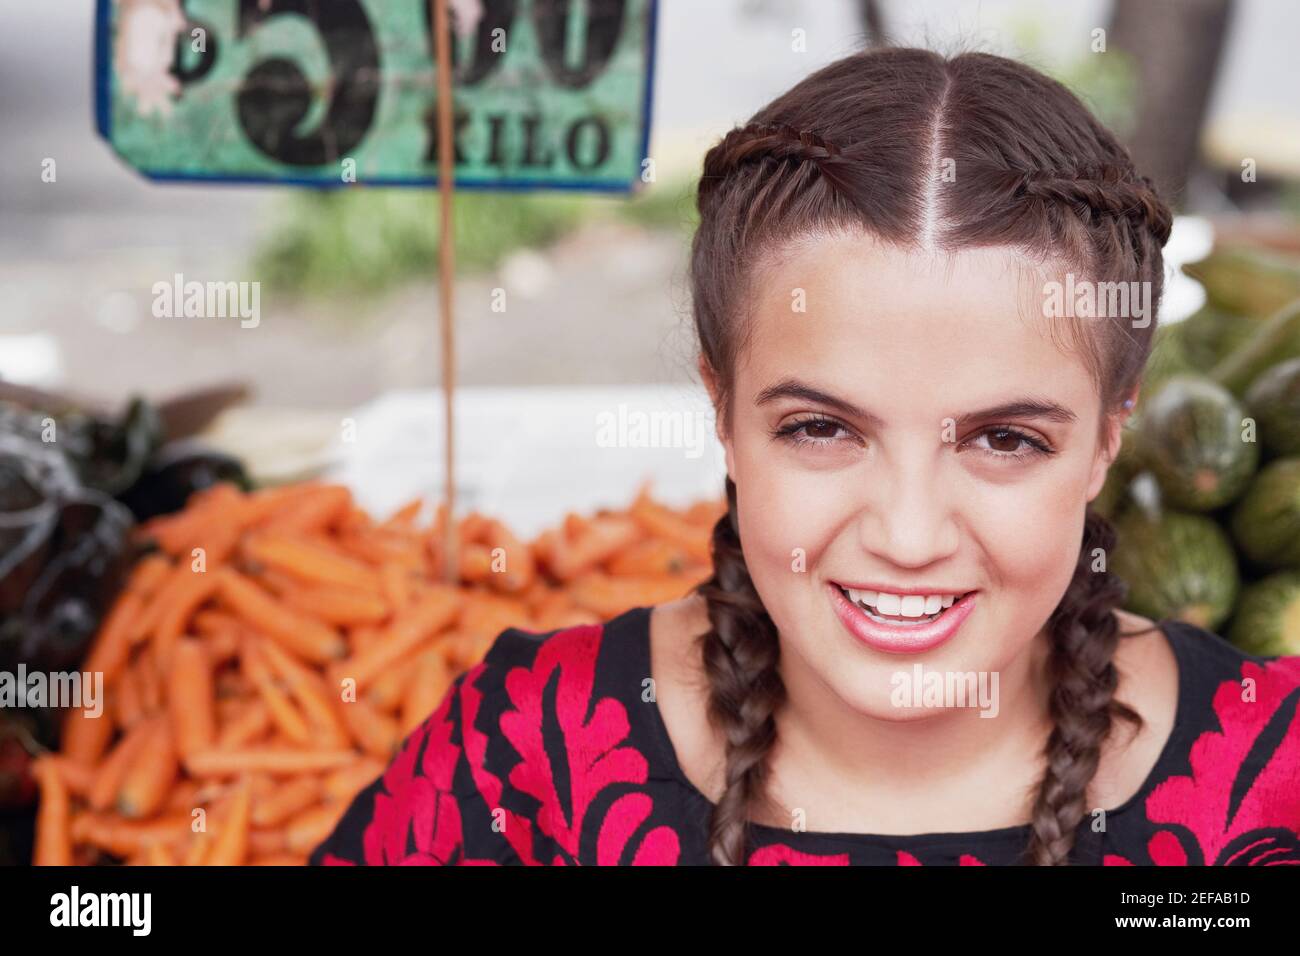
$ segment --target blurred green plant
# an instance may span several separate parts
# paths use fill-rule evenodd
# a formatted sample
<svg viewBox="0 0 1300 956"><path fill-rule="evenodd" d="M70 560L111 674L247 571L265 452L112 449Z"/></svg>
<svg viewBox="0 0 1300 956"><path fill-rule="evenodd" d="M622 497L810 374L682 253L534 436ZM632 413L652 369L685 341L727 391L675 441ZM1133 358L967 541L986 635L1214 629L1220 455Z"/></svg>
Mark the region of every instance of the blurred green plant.
<svg viewBox="0 0 1300 956"><path fill-rule="evenodd" d="M1054 25L1047 19L1049 15L1040 11L1034 15L1016 19L1011 30L1015 42L1022 52L1022 58L1051 75L1077 95L1094 113L1099 120L1124 140L1134 131L1137 120L1136 96L1138 73L1136 64L1128 53L1108 46L1104 52L1093 52L1090 38L1086 37L1078 55L1066 60L1050 62L1046 52L1049 45L1047 35Z"/></svg>
<svg viewBox="0 0 1300 956"><path fill-rule="evenodd" d="M342 294L378 294L436 274L440 216L437 191L405 189L358 189L328 192L295 192L286 197L277 211L275 224L254 253L254 268L263 281L277 289L309 299ZM693 181L680 179L652 185L631 198L564 192L458 192L453 200L456 269L462 275L493 269L513 249L543 248L590 220L611 217L653 229L682 229L688 234L694 228Z"/></svg>

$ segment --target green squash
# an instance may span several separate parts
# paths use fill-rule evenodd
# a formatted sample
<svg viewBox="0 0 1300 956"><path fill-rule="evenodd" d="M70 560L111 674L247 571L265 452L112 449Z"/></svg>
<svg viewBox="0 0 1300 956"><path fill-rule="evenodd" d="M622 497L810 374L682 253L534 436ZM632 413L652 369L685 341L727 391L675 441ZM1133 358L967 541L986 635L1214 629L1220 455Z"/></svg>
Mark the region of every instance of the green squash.
<svg viewBox="0 0 1300 956"><path fill-rule="evenodd" d="M1260 324L1259 320L1231 314L1211 307L1207 307L1169 328L1179 330L1179 341L1188 364L1196 370L1206 372L1250 339Z"/></svg>
<svg viewBox="0 0 1300 956"><path fill-rule="evenodd" d="M1280 363L1267 370L1251 385L1245 396L1246 407L1257 422L1259 440L1269 454L1281 457L1300 455L1300 358L1294 358Z"/></svg>
<svg viewBox="0 0 1300 956"><path fill-rule="evenodd" d="M1231 519L1232 534L1242 551L1252 562L1267 568L1300 567L1300 457L1278 459L1262 469L1233 511Z"/></svg>
<svg viewBox="0 0 1300 956"><path fill-rule="evenodd" d="M1228 636L1233 643L1249 653L1263 656L1286 655L1300 655L1300 571L1283 571L1270 576L1247 587L1243 592Z"/></svg>
<svg viewBox="0 0 1300 956"><path fill-rule="evenodd" d="M1209 303L1218 309L1239 315L1255 317L1265 315L1287 302L1300 296L1300 257L1280 250L1244 244L1220 244L1206 258L1184 266L1183 271L1204 284Z"/></svg>
<svg viewBox="0 0 1300 956"><path fill-rule="evenodd" d="M1159 326L1154 333L1151 351L1145 366L1142 384L1138 398L1138 409L1153 397L1168 380L1178 375L1199 373L1206 370L1192 362L1186 344L1188 320L1174 324Z"/></svg>
<svg viewBox="0 0 1300 956"><path fill-rule="evenodd" d="M1218 362L1208 374L1210 378L1238 396L1242 396L1258 377L1274 365L1293 358L1300 358L1300 297L1282 307L1266 319L1257 323L1254 331L1248 339Z"/></svg>
<svg viewBox="0 0 1300 956"><path fill-rule="evenodd" d="M1168 511L1154 518L1135 508L1116 523L1117 541L1109 566L1128 586L1128 595L1123 608L1155 620L1170 618L1184 621L1211 631L1229 618L1241 583L1231 541L1215 521L1201 515Z"/></svg>
<svg viewBox="0 0 1300 956"><path fill-rule="evenodd" d="M1171 379L1144 407L1138 434L1139 453L1143 466L1155 474L1164 502L1173 508L1206 512L1234 501L1244 490L1259 464L1258 442L1243 440L1245 409L1225 388L1202 376L1183 375Z"/></svg>

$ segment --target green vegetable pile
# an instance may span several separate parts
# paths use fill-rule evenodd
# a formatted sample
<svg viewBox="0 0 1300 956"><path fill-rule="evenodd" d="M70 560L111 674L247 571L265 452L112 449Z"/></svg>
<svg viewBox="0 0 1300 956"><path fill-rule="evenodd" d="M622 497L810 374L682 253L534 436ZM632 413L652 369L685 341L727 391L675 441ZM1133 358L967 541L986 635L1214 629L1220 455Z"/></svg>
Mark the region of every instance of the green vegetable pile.
<svg viewBox="0 0 1300 956"><path fill-rule="evenodd" d="M1247 652L1264 655L1300 654L1300 256L1243 246L1216 249L1209 258L1186 269L1206 285L1208 306L1186 321L1158 329L1139 404L1126 426L1123 447L1094 506L1117 526L1118 542L1110 567L1130 586L1125 608L1153 619L1176 618L1222 634Z"/></svg>

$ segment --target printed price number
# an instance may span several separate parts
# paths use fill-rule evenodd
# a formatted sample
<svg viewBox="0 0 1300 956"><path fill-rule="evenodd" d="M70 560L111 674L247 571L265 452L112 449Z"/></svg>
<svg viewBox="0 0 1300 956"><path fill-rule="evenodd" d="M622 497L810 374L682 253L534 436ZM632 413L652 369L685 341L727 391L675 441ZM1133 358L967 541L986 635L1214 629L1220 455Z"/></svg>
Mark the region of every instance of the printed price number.
<svg viewBox="0 0 1300 956"><path fill-rule="evenodd" d="M245 77L237 94L238 121L251 142L266 155L292 166L314 166L334 161L356 148L373 124L379 92L380 54L372 26L360 0L239 0L236 39L242 39L275 17L296 13L312 22L321 37L334 78L327 113L313 133L296 132L317 95L302 70L291 60L274 56L255 65ZM608 65L624 26L627 0L534 0L531 13L544 65L556 83L571 90L587 87ZM473 37L467 62L460 44L452 43L453 78L457 88L471 88L489 79L503 59L491 46L501 30L508 36L518 14L519 0L482 0L483 14ZM201 81L215 64L222 42L209 25L187 14L187 26L178 37L172 72L183 86ZM434 61L432 7L426 0L412 0L421 4ZM192 52L191 35L196 28L205 31L205 43L201 52ZM433 155L435 110L427 115ZM451 7L449 13L455 36L456 11Z"/></svg>

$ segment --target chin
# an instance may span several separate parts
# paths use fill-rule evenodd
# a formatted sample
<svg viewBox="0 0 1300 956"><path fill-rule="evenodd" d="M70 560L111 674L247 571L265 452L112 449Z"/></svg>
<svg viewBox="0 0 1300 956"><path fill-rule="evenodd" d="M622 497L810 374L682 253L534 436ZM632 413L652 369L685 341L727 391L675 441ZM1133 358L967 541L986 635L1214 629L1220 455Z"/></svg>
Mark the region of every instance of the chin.
<svg viewBox="0 0 1300 956"><path fill-rule="evenodd" d="M900 706L896 699L895 675L901 672L911 675L913 665L923 663L924 671L930 671L934 665L914 659L877 662L860 662L850 668L841 660L837 667L833 660L829 668L817 670L819 679L848 709L864 717L882 721L911 722L934 716L944 710L931 706Z"/></svg>

